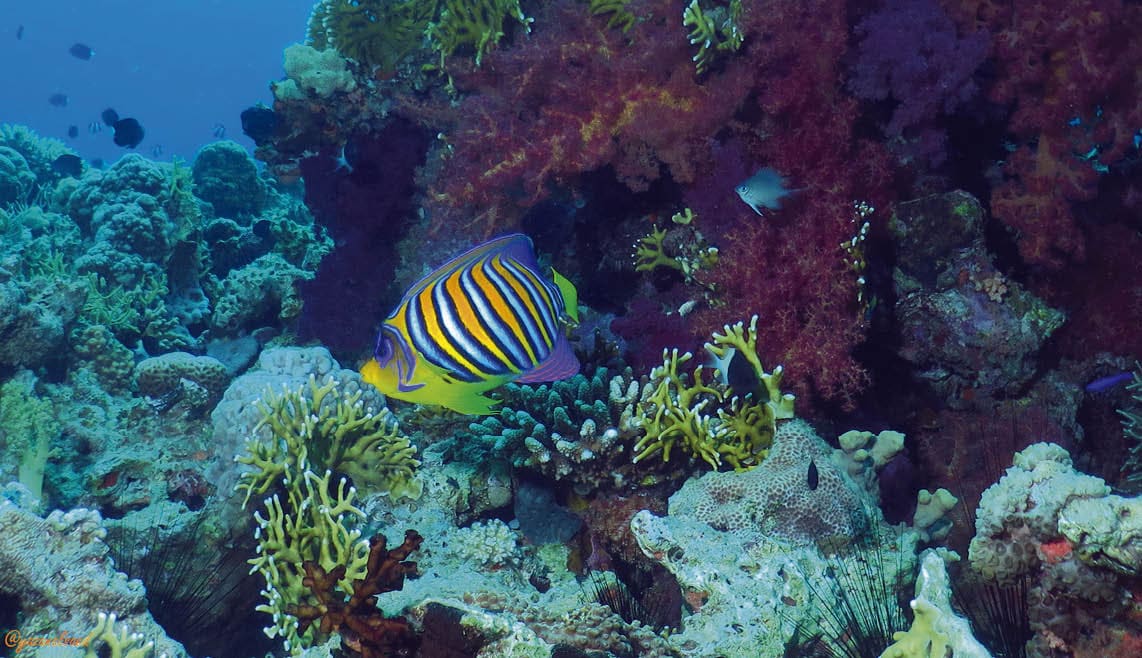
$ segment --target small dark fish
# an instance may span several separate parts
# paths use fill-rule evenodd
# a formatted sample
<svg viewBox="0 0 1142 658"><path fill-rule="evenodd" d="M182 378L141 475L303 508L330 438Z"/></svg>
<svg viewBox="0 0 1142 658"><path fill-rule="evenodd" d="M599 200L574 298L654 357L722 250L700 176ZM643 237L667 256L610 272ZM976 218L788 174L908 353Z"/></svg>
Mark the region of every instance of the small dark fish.
<svg viewBox="0 0 1142 658"><path fill-rule="evenodd" d="M1087 384L1083 389L1089 393L1100 393L1129 382L1134 378L1134 373L1125 371L1099 378Z"/></svg>
<svg viewBox="0 0 1142 658"><path fill-rule="evenodd" d="M226 132L225 126L221 123L215 123L213 127L212 132L213 136L217 139L221 139L225 138Z"/></svg>
<svg viewBox="0 0 1142 658"><path fill-rule="evenodd" d="M809 463L807 474L807 483L809 490L813 491L817 489L819 482L819 472L814 460L812 458Z"/></svg>
<svg viewBox="0 0 1142 658"><path fill-rule="evenodd" d="M113 127L114 133L113 141L117 145L123 147L132 149L138 146L143 140L145 132L141 124L135 118L126 118L116 121Z"/></svg>
<svg viewBox="0 0 1142 658"><path fill-rule="evenodd" d="M74 138L78 137L79 133L79 128L75 125L70 125L67 131L68 138Z"/></svg>
<svg viewBox="0 0 1142 658"><path fill-rule="evenodd" d="M22 40L24 33L24 27L22 24L17 27L16 34L17 41L18 40Z"/></svg>
<svg viewBox="0 0 1142 658"><path fill-rule="evenodd" d="M161 144L154 146L151 151L152 157L155 158L160 158L163 154L163 148Z"/></svg>
<svg viewBox="0 0 1142 658"><path fill-rule="evenodd" d="M63 176L69 176L78 178L82 174L83 168L83 163L80 157L73 154L64 154L59 156L50 164L53 171Z"/></svg>
<svg viewBox="0 0 1142 658"><path fill-rule="evenodd" d="M112 108L108 108L102 111L101 116L102 122L109 127L113 126L120 119L117 111Z"/></svg>
<svg viewBox="0 0 1142 658"><path fill-rule="evenodd" d="M88 124L88 132L92 134L97 134L103 131L104 124L99 121L94 121Z"/></svg>
<svg viewBox="0 0 1142 658"><path fill-rule="evenodd" d="M105 165L103 158L94 158L90 163L93 168L102 170Z"/></svg>
<svg viewBox="0 0 1142 658"><path fill-rule="evenodd" d="M69 49L69 53L76 58L83 60L91 60L95 52L93 49L85 44L76 42Z"/></svg>
<svg viewBox="0 0 1142 658"><path fill-rule="evenodd" d="M240 116L242 132L252 139L256 145L261 146L268 143L273 137L277 129L278 120L273 110L260 104L243 110Z"/></svg>
<svg viewBox="0 0 1142 658"><path fill-rule="evenodd" d="M69 98L67 94L61 93L55 93L48 97L49 104L56 107L66 107L69 102Z"/></svg>
<svg viewBox="0 0 1142 658"><path fill-rule="evenodd" d="M727 370L726 378L728 386L744 398L751 395L754 402L762 404L769 402L768 390L758 376L753 367L743 353L736 351L731 358Z"/></svg>

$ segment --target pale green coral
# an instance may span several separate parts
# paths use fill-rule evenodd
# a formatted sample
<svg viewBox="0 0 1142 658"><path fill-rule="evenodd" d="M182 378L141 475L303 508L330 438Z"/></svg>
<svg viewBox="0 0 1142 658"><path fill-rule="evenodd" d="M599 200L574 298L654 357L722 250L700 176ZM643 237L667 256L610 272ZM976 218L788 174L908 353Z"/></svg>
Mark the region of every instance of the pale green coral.
<svg viewBox="0 0 1142 658"><path fill-rule="evenodd" d="M377 67L384 73L392 73L403 59L423 45L425 32L431 20L437 15L439 0L321 0L314 8L308 23L307 40L315 49L334 48L347 58L352 59L366 66Z"/></svg>
<svg viewBox="0 0 1142 658"><path fill-rule="evenodd" d="M1132 393L1133 405L1117 411L1123 417L1122 424L1124 434L1131 443L1128 455L1120 471L1120 486L1131 491L1137 491L1142 490L1142 365L1136 364L1132 382L1127 385L1127 390Z"/></svg>
<svg viewBox="0 0 1142 658"><path fill-rule="evenodd" d="M18 457L18 480L37 498L42 498L44 473L50 453L52 440L59 436L61 429L51 401L37 394L35 389L36 379L31 371L24 370L0 387L0 442L9 454Z"/></svg>
<svg viewBox="0 0 1142 658"><path fill-rule="evenodd" d="M973 637L968 620L956 614L951 605L951 586L944 559L959 560L955 554L928 549L921 557L921 566L916 585L916 597L909 603L915 617L909 630L894 632L894 642L881 654L881 658L944 658L949 655L958 658L991 658L991 653Z"/></svg>
<svg viewBox="0 0 1142 658"><path fill-rule="evenodd" d="M637 17L629 11L628 6L630 0L590 0L589 9L592 15L599 16L610 14L606 27L610 29L620 26L625 34L637 21Z"/></svg>
<svg viewBox="0 0 1142 658"><path fill-rule="evenodd" d="M717 470L724 461L737 470L745 470L757 465L763 459L773 437L776 421L793 417L794 396L780 392L782 369L779 365L772 373L765 372L757 355L756 338L758 316L752 316L748 329L741 322L724 327L725 334L715 333L705 349L716 361L727 362L737 353L746 359L765 394L759 399L734 390L723 380L707 376L704 366L698 365L690 376L682 371L694 356L690 353L679 354L677 349L664 353L664 364L653 370L638 407L637 421L647 434L634 446L634 461L638 462L655 455L661 455L663 461L668 461L675 447L705 461Z"/></svg>

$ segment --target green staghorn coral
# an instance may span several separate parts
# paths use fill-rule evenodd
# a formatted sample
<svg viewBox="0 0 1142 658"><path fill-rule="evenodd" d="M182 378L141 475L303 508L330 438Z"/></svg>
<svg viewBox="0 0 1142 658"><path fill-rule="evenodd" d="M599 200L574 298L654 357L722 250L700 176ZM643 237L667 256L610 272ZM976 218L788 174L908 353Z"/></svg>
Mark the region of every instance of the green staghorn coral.
<svg viewBox="0 0 1142 658"><path fill-rule="evenodd" d="M283 638L285 648L295 655L314 643L319 628L311 626L299 635L297 620L289 611L318 603L305 583L304 563L319 564L327 573L344 566L344 572L335 585L346 598L352 596L355 584L366 576L369 551L369 544L357 526L364 520L364 513L352 504L357 490L340 477L333 485L333 473L327 470L320 476L310 470L304 460L285 466L283 477L286 489L285 497L276 494L265 501L265 516L255 511L257 548L258 555L249 561L253 571L263 575L266 585L262 593L267 601L256 608L272 617L274 623L265 629L267 636Z"/></svg>
<svg viewBox="0 0 1142 658"><path fill-rule="evenodd" d="M472 48L475 52L475 64L479 66L485 53L504 36L504 21L510 17L530 31L531 19L523 14L518 0L443 0L443 6L438 20L431 24L426 33L432 46L440 55L440 68L444 69L444 60L462 48Z"/></svg>
<svg viewBox="0 0 1142 658"><path fill-rule="evenodd" d="M279 394L269 390L257 404L263 416L259 426L269 428L272 438L268 442L254 437L247 442L247 454L237 460L256 469L243 474L238 488L246 491L244 506L252 496L265 494L287 476L290 469L304 463L320 470L328 469L350 476L356 484L388 493L392 498L419 497L421 485L415 477L415 470L419 463L414 457L417 449L400 432L396 420L387 408L375 409L365 408L359 391L349 395L342 394L338 380L329 377L320 385L312 375L307 384L300 389Z"/></svg>
<svg viewBox="0 0 1142 658"><path fill-rule="evenodd" d="M696 66L696 73L700 75L706 71L717 53L737 51L742 46L743 36L739 28L741 18L742 6L741 0L729 0L728 4L704 8L699 4L699 0L693 0L683 11L683 25L691 29L688 36L691 43L700 47L693 58Z"/></svg>
<svg viewBox="0 0 1142 658"><path fill-rule="evenodd" d="M634 246L635 271L653 271L660 266L679 271L687 283L693 283L697 272L710 269L718 263L719 250L707 242L701 232L697 230L695 223L697 216L691 209L687 208L671 217L672 226L666 229L653 228L650 234L640 239Z"/></svg>
<svg viewBox="0 0 1142 658"><path fill-rule="evenodd" d="M719 366L714 371L724 370L730 360L740 353L756 376L765 399L758 400L735 391L723 380L707 376L705 367L699 364L689 376L683 370L694 356L690 353L679 354L678 350L664 351L664 364L652 370L649 382L644 388L635 418L647 434L634 446L634 461L639 462L657 454L668 462L675 446L718 470L724 461L736 470L748 470L764 459L776 428L776 420L793 418L794 396L780 392L782 369L779 365L772 373L765 373L756 352L756 329L758 317L754 315L747 329L741 322L724 328L725 334L715 333L705 348Z"/></svg>
<svg viewBox="0 0 1142 658"><path fill-rule="evenodd" d="M437 16L441 0L323 0L315 6L310 18L307 33L307 43L319 51L332 46L344 57L354 60L366 66L377 67L386 74L392 74L402 59L423 45L425 33L432 19Z"/></svg>

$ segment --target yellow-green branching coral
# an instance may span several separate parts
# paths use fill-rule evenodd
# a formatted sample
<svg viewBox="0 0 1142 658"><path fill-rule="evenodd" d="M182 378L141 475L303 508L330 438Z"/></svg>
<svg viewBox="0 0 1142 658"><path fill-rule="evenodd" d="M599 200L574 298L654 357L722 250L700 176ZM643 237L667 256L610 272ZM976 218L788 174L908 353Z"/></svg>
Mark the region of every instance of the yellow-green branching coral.
<svg viewBox="0 0 1142 658"><path fill-rule="evenodd" d="M513 19L529 31L532 19L524 15L518 0L443 0L443 6L438 20L429 26L426 33L432 45L440 54L440 62L443 69L444 59L462 48L473 48L475 55L475 63L479 66L485 53L504 36L504 24L507 19Z"/></svg>
<svg viewBox="0 0 1142 658"><path fill-rule="evenodd" d="M589 11L594 16L599 16L610 14L606 27L610 29L620 26L625 34L634 24L638 18L626 8L631 0L590 0Z"/></svg>
<svg viewBox="0 0 1142 658"><path fill-rule="evenodd" d="M667 229L653 228L650 234L640 239L634 246L635 271L651 271L659 267L665 267L679 271L683 276L687 283L693 282L695 274L699 271L711 269L718 261L718 249L708 243L694 224L698 216L687 208L671 217L672 226Z"/></svg>
<svg viewBox="0 0 1142 658"><path fill-rule="evenodd" d="M253 436L247 443L247 454L238 458L239 462L255 468L242 474L238 488L246 491L245 505L252 495L263 495L279 484L289 469L303 463L319 471L327 469L350 476L357 485L388 493L393 497L419 497L421 485L414 475L419 462L415 458L416 448L400 431L395 418L387 408L374 409L365 407L360 390L346 395L337 380L329 378L321 385L312 376L307 384L297 390L280 393L269 391L257 403L262 414L258 429L267 428L270 437Z"/></svg>
<svg viewBox="0 0 1142 658"><path fill-rule="evenodd" d="M652 370L638 407L637 418L645 434L634 447L634 462L659 454L667 462L675 446L717 469L725 462L736 470L748 470L763 460L771 443L778 419L792 418L794 397L780 391L781 367L770 373L765 372L756 353L756 315L747 329L741 322L725 328L725 334L715 334L705 348L715 361L712 370L698 364L690 375L682 371L693 358L692 353L664 352L664 364ZM754 383L749 391L735 391L727 374L731 360L744 359Z"/></svg>
<svg viewBox="0 0 1142 658"><path fill-rule="evenodd" d="M330 470L318 476L302 462L287 468L284 479L286 491L284 496L276 494L265 500L265 515L255 511L257 548L257 556L249 561L254 571L262 575L266 584L262 593L267 601L256 608L270 616L273 624L264 630L269 637L282 637L287 650L295 654L314 643L319 629L312 626L299 636L297 619L289 612L316 603L311 589L304 584L306 562L319 564L327 573L343 566L346 572L336 585L346 598L352 597L354 585L366 576L370 542L362 537L358 526L365 514L352 503L357 491L340 477L334 486Z"/></svg>
<svg viewBox="0 0 1142 658"><path fill-rule="evenodd" d="M408 54L422 46L425 32L431 20L437 15L440 0L322 0L315 6L310 18L307 33L307 42L319 51L332 46L344 57L354 60L366 66L375 67L386 73L394 72L399 62Z"/></svg>
<svg viewBox="0 0 1142 658"><path fill-rule="evenodd" d="M79 644L85 648L85 658L95 658L99 656L106 656L110 658L146 658L153 655L155 642L147 639L140 633L133 633L126 623L116 623L116 615L100 612L97 617L96 625L92 630Z"/></svg>
<svg viewBox="0 0 1142 658"><path fill-rule="evenodd" d="M692 44L700 46L693 58L699 75L705 72L716 53L737 51L742 45L743 35L740 29L742 6L741 0L731 0L726 4L717 4L706 9L697 0L693 0L683 11L683 26L690 28L689 39Z"/></svg>

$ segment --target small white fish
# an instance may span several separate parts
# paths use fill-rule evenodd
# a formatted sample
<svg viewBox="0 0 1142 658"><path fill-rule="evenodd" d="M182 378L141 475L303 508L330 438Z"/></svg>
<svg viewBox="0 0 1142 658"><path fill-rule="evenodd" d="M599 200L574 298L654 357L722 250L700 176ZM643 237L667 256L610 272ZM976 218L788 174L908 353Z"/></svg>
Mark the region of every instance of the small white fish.
<svg viewBox="0 0 1142 658"><path fill-rule="evenodd" d="M805 188L789 189L785 188L787 181L781 174L772 168L765 167L760 169L752 176L739 184L735 189L740 198L759 215L765 216L761 208L764 207L770 210L777 210L781 208L780 198L799 191Z"/></svg>

